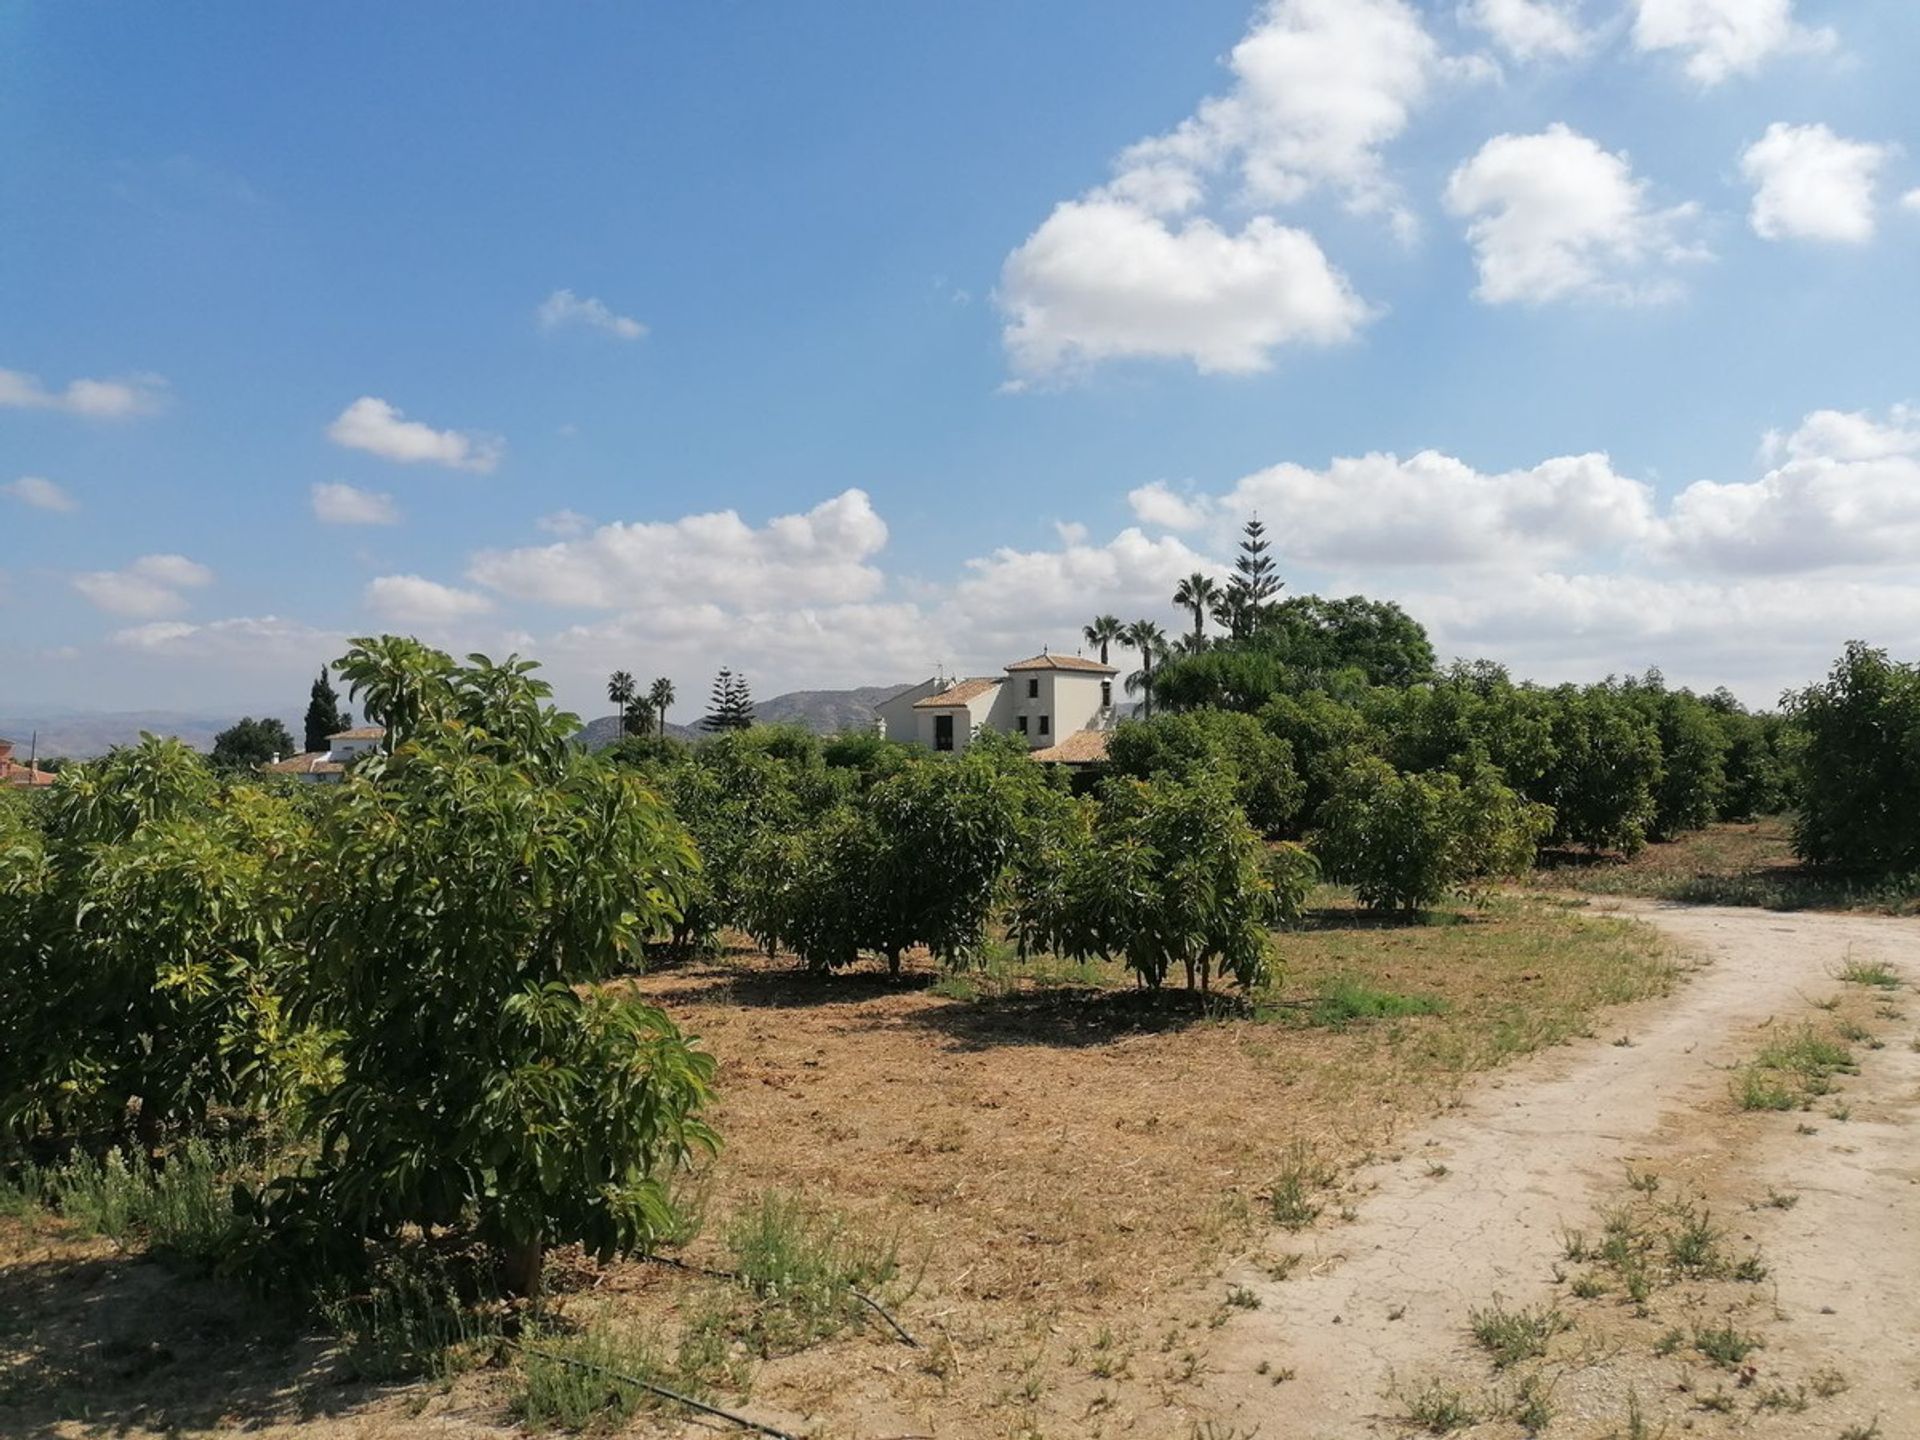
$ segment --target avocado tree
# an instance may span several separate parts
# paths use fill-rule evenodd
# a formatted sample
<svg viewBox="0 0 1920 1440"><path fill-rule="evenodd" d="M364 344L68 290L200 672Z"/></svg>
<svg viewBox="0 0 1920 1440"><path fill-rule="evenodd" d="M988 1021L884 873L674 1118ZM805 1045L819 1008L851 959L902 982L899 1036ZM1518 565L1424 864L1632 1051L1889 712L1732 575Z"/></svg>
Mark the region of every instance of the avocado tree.
<svg viewBox="0 0 1920 1440"><path fill-rule="evenodd" d="M111 1127L137 1102L140 1137L153 1154L168 1121L197 1121L213 1104L291 1106L305 1083L319 1083L327 1067L323 1036L286 1020L285 1005L295 966L291 937L296 859L305 841L305 823L291 801L251 785L222 786L201 758L176 741L148 736L93 763L65 771L44 804L41 834L15 827L0 858L10 917L0 934L0 1008L9 1018L9 1042L0 1061L0 1118L12 1129Z"/></svg>
<svg viewBox="0 0 1920 1440"><path fill-rule="evenodd" d="M713 1066L658 1009L587 985L627 963L642 942L664 935L679 917L698 860L685 832L639 776L582 754L565 742L577 724L543 703L549 691L527 663L471 657L464 667L411 641L359 641L337 667L372 714L388 723L390 751L358 766L320 818L308 873L304 934L310 963L307 1011L339 1032L339 1079L318 1102L313 1164L269 1190L261 1216L279 1232L315 1242L334 1266L364 1263L365 1243L409 1225L466 1227L500 1252L506 1286L522 1294L537 1289L543 1246L571 1240L602 1256L646 1246L671 1221L667 1173L714 1139L696 1115L709 1093Z"/></svg>
<svg viewBox="0 0 1920 1440"><path fill-rule="evenodd" d="M1142 985L1158 990L1174 966L1180 966L1189 988L1206 990L1215 974L1231 975L1243 989L1265 983L1272 973L1271 925L1283 918L1274 885L1275 876L1304 873L1296 866L1269 867L1266 849L1236 804L1228 776L1203 774L1191 780L1111 780L1089 822L1065 825L1057 834L1059 858L1013 892L1014 926L1026 943L1078 958L1121 957Z"/></svg>
<svg viewBox="0 0 1920 1440"><path fill-rule="evenodd" d="M1331 877L1352 884L1362 902L1372 908L1415 913L1479 880L1519 874L1531 864L1538 843L1551 824L1551 812L1514 794L1488 765L1471 766L1464 776L1453 773L1402 774L1384 761L1369 757L1352 764L1323 809L1313 847Z"/></svg>
<svg viewBox="0 0 1920 1440"><path fill-rule="evenodd" d="M1855 641L1834 664L1827 679L1789 696L1788 713L1801 732L1798 760L1800 804L1794 827L1794 850L1807 861L1872 874L1908 875L1920 870L1920 691L1920 666L1892 661L1887 652Z"/></svg>

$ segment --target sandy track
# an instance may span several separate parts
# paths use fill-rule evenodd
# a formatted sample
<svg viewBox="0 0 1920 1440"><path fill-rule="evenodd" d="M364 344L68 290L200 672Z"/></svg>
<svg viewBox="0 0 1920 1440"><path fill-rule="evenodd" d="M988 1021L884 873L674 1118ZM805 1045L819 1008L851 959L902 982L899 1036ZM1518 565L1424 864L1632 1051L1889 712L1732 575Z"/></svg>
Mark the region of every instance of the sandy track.
<svg viewBox="0 0 1920 1440"><path fill-rule="evenodd" d="M1390 1385L1486 1370L1469 1348L1466 1313L1497 1293L1518 1304L1546 1298L1564 1226L1586 1224L1596 1209L1619 1198L1626 1164L1669 1167L1710 1193L1764 1194L1769 1185L1803 1193L1804 1205L1741 1217L1772 1263L1785 1342L1809 1363L1827 1352L1853 1379L1846 1412L1879 1417L1884 1436L1920 1436L1920 1093L1920 1057L1909 1046L1914 1017L1878 1025L1889 1037L1845 1088L1856 1118L1806 1137L1783 1115L1747 1126L1730 1120L1726 1068L1750 1057L1769 1021L1810 1017L1809 997L1833 993L1835 972L1850 958L1882 958L1920 983L1920 923L1882 918L1651 905L1621 905L1667 932L1705 963L1673 996L1609 1016L1600 1037L1520 1064L1356 1177L1358 1218L1297 1237L1308 1261L1281 1283L1254 1269L1233 1276L1263 1301L1221 1335L1201 1410L1247 1431L1311 1439L1406 1434ZM1758 1433L1832 1435L1805 1418L1770 1420ZM1261 1361L1295 1371L1283 1387L1255 1372ZM1558 1425L1553 1433L1608 1433Z"/></svg>

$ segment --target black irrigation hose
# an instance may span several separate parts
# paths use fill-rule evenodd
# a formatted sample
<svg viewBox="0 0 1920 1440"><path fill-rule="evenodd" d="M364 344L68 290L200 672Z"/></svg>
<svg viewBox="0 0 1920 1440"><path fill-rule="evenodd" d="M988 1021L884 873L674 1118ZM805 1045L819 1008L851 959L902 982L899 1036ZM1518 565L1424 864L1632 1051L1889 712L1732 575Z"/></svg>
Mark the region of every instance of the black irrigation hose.
<svg viewBox="0 0 1920 1440"><path fill-rule="evenodd" d="M603 1375L611 1379L638 1387L698 1412L726 1420L737 1426L777 1440L800 1440L797 1436L746 1416L707 1403L655 1382L609 1368L598 1363L542 1350L509 1338L504 1343L525 1353L550 1362L571 1366Z"/></svg>
<svg viewBox="0 0 1920 1440"><path fill-rule="evenodd" d="M712 1278L722 1279L740 1283L745 1279L739 1273L695 1264L672 1257L646 1254L644 1260ZM879 1315L903 1342L914 1349L923 1348L920 1342L902 1326L888 1310L871 1297L848 1285L848 1293Z"/></svg>

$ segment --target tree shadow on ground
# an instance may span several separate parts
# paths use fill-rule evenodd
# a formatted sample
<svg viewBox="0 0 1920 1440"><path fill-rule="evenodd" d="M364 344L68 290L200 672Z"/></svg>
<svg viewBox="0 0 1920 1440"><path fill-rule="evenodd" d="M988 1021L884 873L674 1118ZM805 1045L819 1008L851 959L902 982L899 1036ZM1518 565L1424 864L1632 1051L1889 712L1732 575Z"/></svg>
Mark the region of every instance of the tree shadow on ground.
<svg viewBox="0 0 1920 1440"><path fill-rule="evenodd" d="M285 1308L254 1299L229 1284L181 1274L154 1260L117 1253L65 1255L54 1252L0 1268L0 1349L9 1361L0 1372L0 1433L8 1436L117 1435L133 1430L242 1429L353 1410L369 1398L370 1386L347 1382L328 1354L329 1346Z"/></svg>
<svg viewBox="0 0 1920 1440"><path fill-rule="evenodd" d="M676 1005L714 1004L756 1008L854 1006L878 999L923 993L940 980L936 971L920 968L906 970L896 978L879 969L862 968L826 973L773 964L747 965L710 964L705 970L682 972L666 977L676 981L684 977L687 983L652 989L652 997Z"/></svg>
<svg viewBox="0 0 1920 1440"><path fill-rule="evenodd" d="M1345 930L1357 931L1412 930L1433 927L1449 927L1484 924L1489 917L1478 913L1450 908L1410 912L1391 910L1374 911L1363 908L1334 907L1306 911L1294 928L1301 931L1321 932ZM1279 938L1283 946L1286 932L1282 931Z"/></svg>
<svg viewBox="0 0 1920 1440"><path fill-rule="evenodd" d="M950 1000L943 1005L921 1008L905 1018L907 1023L933 1031L961 1049L977 1050L1009 1046L1046 1046L1071 1049L1103 1046L1128 1037L1180 1031L1208 1020L1237 1017L1249 1013L1247 1003L1228 991L1206 993L1178 988L1109 990L1088 987L1060 986Z"/></svg>

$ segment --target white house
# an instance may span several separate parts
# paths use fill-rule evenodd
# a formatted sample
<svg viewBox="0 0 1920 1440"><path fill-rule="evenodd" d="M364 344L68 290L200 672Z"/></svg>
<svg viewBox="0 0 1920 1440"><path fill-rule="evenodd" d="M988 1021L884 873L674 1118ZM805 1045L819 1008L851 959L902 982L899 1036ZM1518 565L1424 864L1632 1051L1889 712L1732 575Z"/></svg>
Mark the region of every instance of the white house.
<svg viewBox="0 0 1920 1440"><path fill-rule="evenodd" d="M1116 667L1076 655L1043 654L1007 665L1003 675L967 678L945 683L935 679L910 687L875 707L884 733L890 739L939 751L961 752L982 730L1023 736L1035 761L1075 765L1097 764L1106 758L1106 735L1118 721L1113 697Z"/></svg>
<svg viewBox="0 0 1920 1440"><path fill-rule="evenodd" d="M263 773L295 776L313 783L338 783L343 779L346 766L352 761L377 749L386 733L382 726L360 726L334 733L328 737L329 748L325 751L309 752L283 760L276 759L259 767Z"/></svg>

